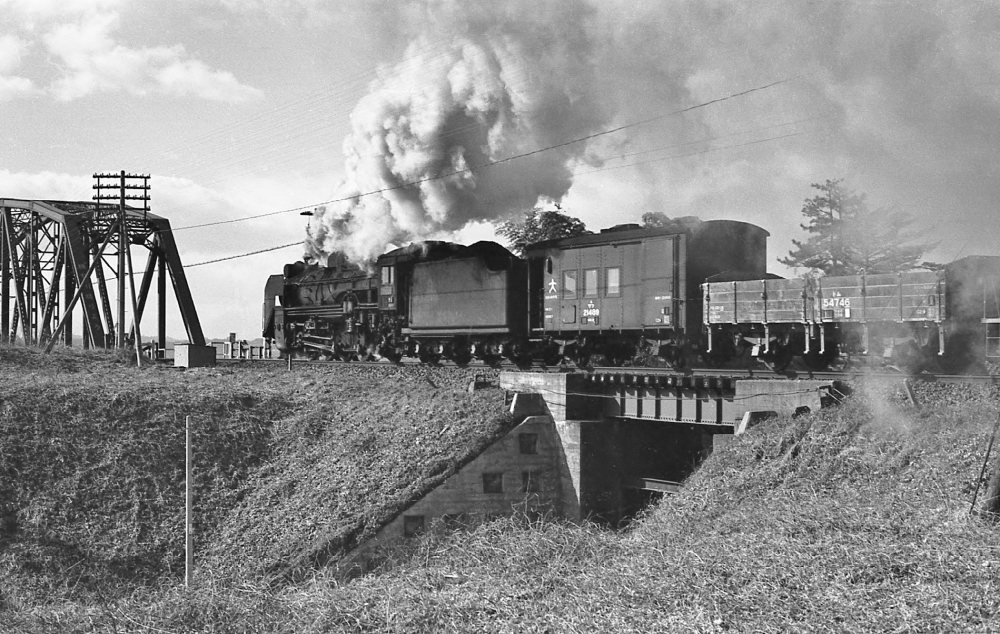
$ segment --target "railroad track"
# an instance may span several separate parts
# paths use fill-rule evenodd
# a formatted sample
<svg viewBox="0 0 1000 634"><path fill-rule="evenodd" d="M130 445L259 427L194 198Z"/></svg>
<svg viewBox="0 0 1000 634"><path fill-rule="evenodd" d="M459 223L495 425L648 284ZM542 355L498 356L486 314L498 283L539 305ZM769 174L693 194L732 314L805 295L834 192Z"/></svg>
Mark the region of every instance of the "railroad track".
<svg viewBox="0 0 1000 634"><path fill-rule="evenodd" d="M433 367L453 367L457 369L548 372L559 373L578 372L598 376L672 376L745 379L808 379L848 381L905 379L924 382L977 384L1000 384L1000 375L909 374L899 371L878 371L870 369L861 369L837 371L793 371L776 372L765 367L758 368L724 369L693 368L678 370L672 368L605 366L582 368L570 365L558 366L549 366L534 364L530 367L523 367L512 364L501 364L497 366L475 363L462 366L446 361ZM337 365L352 366L383 366L392 365L388 360L372 361L351 361L295 359L292 365L323 366ZM219 363L228 365L248 363L287 363L287 359L218 359ZM405 359L396 365L407 367L426 367L418 359Z"/></svg>

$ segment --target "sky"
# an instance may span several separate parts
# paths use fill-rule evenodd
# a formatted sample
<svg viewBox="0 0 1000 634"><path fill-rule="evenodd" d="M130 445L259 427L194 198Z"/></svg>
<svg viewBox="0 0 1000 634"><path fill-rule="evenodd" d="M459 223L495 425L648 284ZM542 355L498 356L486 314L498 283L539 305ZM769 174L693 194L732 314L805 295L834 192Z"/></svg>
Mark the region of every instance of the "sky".
<svg viewBox="0 0 1000 634"><path fill-rule="evenodd" d="M206 337L259 337L263 282L289 262L342 250L357 262L417 239L494 240L493 223L515 218L534 206L559 206L594 230L640 219L645 212L751 222L770 230L769 267L780 275L796 274L776 262L802 238L802 202L816 193L811 184L837 179L866 196L871 207L908 211L937 246L926 257L943 263L967 255L1000 255L1000 5L982 2L679 2L628 0L460 0L326 2L315 0L0 0L0 198L90 200L94 172L150 173L152 212L170 219ZM177 312L168 315L168 335L185 338Z"/></svg>

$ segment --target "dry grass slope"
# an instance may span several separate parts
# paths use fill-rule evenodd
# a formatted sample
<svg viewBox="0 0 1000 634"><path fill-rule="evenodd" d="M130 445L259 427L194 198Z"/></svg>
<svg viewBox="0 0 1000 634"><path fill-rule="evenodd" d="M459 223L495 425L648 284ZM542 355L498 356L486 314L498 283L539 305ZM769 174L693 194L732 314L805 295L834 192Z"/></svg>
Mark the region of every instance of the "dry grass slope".
<svg viewBox="0 0 1000 634"><path fill-rule="evenodd" d="M920 411L909 409L891 389L860 389L846 406L797 419L769 421L712 458L679 495L664 501L626 533L616 534L590 526L567 526L554 521L531 527L513 518L455 533L435 532L403 551L380 570L347 584L325 575L284 589L253 594L216 584L191 597L177 590L133 614L136 621L173 631L343 632L992 632L1000 628L1000 537L997 527L969 515L969 500L1000 401L996 391L927 385L917 392L928 404Z"/></svg>
<svg viewBox="0 0 1000 634"><path fill-rule="evenodd" d="M459 447L466 432L453 427L483 406L476 399L459 396L464 378L430 374L431 392L417 387L427 376L403 377L381 369L348 381L329 375L301 375L282 392L295 411L268 426L266 459L251 467L212 534L211 558L194 593L178 587L175 576L161 587L135 584L130 592L106 592L102 599L63 593L48 605L8 600L0 621L13 631L307 632L990 632L1000 630L1000 529L969 514L969 502L1000 401L996 390L930 384L917 386L923 409L909 408L895 386L861 386L846 405L794 419L770 420L715 454L676 496L666 499L623 534L551 521L530 525L515 517L456 532L434 531L398 550L380 569L348 582L320 569L304 577L284 573L308 570L393 513L417 481L430 483L462 459L426 443L453 434ZM358 411L357 402L369 389L388 392L386 405ZM410 419L403 430L384 421L396 414ZM9 572L14 560L7 549L0 563ZM277 585L267 582L275 572L292 581ZM350 516L358 503L368 510ZM330 393L326 407L316 403Z"/></svg>
<svg viewBox="0 0 1000 634"><path fill-rule="evenodd" d="M300 367L290 373L278 364L248 368L224 367L183 371L166 367L134 367L127 356L63 349L50 356L19 347L0 347L0 601L0 610L29 613L42 604L101 605L147 588L176 583L183 575L183 509L184 417L193 416L196 490L196 538L202 575L233 581L289 577L326 562L375 530L509 427L499 389L466 392L471 373L452 369L404 370L393 367Z"/></svg>

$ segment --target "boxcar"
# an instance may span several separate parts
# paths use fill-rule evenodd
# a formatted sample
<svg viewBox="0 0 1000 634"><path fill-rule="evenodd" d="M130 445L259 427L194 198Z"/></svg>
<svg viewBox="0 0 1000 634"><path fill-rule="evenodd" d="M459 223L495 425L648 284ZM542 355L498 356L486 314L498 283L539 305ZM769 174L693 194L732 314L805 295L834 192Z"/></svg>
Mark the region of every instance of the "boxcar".
<svg viewBox="0 0 1000 634"><path fill-rule="evenodd" d="M592 354L604 354L612 364L643 355L658 356L675 365L682 364L688 352L697 351L702 327L700 284L708 279L761 277L765 274L767 230L748 223L727 220L703 221L693 218L681 218L664 228L644 229L634 225L620 225L597 234L533 244L527 249L530 332L534 338L552 340L579 363L586 363Z"/></svg>

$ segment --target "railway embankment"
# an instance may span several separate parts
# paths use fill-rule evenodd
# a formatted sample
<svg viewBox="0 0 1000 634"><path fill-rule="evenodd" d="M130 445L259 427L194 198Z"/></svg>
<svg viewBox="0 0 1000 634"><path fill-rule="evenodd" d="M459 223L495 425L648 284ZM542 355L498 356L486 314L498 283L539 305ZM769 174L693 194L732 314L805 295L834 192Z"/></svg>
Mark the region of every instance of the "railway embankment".
<svg viewBox="0 0 1000 634"><path fill-rule="evenodd" d="M300 365L290 373L280 364L181 370L160 366L136 368L130 357L65 350L48 355L26 348L2 347L0 359L0 609L28 605L51 596L83 601L184 578L184 432L186 416L191 416L194 455L196 564L202 575L239 582L284 579L336 559L504 432L508 423L499 389L466 390L473 373L454 369Z"/></svg>
<svg viewBox="0 0 1000 634"><path fill-rule="evenodd" d="M2 432L0 436L0 631L330 632L517 631L808 631L812 632L937 631L990 632L1000 627L1000 528L968 511L1000 401L995 386L913 383L914 407L900 380L858 384L842 405L798 417L765 420L714 453L675 495L665 498L622 532L549 520L500 519L456 531L436 529L407 542L374 570L348 582L316 566L397 510L398 501L433 483L484 438L504 432L507 423L496 416L499 391L466 392L469 375L453 370L398 371L393 368L222 368L182 371L160 368L137 370L112 358L72 354L46 356L0 349ZM195 591L182 588L183 417L190 412L200 424L197 545L200 565Z"/></svg>

